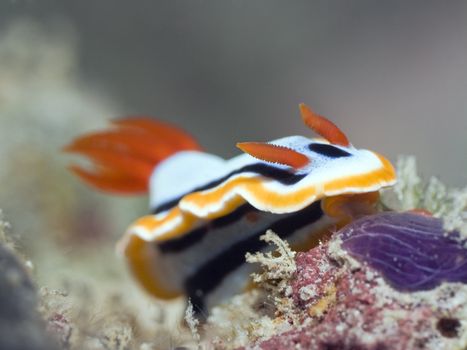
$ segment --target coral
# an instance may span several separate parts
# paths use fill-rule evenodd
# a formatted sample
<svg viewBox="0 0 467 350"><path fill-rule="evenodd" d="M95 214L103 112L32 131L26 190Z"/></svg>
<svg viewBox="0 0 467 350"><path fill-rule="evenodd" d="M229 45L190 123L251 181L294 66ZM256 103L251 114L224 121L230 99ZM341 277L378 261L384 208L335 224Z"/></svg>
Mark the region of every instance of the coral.
<svg viewBox="0 0 467 350"><path fill-rule="evenodd" d="M265 290L257 288L236 296L226 303L213 308L203 328L203 338L202 345L208 349L211 347L218 349L234 349L252 342L267 339L276 334L284 332L291 329L291 325L280 318L273 318L275 308L274 304L270 302Z"/></svg>
<svg viewBox="0 0 467 350"><path fill-rule="evenodd" d="M10 245L4 245L5 241L11 241L6 237L4 229L8 226L4 221L0 219L0 235L1 239L0 246L0 348L13 350L42 349L52 350L58 348L46 331L45 324L37 311L37 306L38 300L35 287L31 280L27 269Z"/></svg>
<svg viewBox="0 0 467 350"><path fill-rule="evenodd" d="M247 262L261 265L262 271L252 274L252 278L257 287L234 297L226 303L213 308L206 323L202 325L203 337L201 344L205 349L233 349L244 345L250 342L264 340L275 334L291 329L291 324L299 321L294 315L293 301L290 297L292 292L290 281L296 272L295 252L291 250L287 242L278 237L273 231L269 230L260 239L273 244L277 250L245 255Z"/></svg>
<svg viewBox="0 0 467 350"><path fill-rule="evenodd" d="M260 239L266 242L275 244L278 249L274 252L268 252L264 253L258 252L254 254L247 253L245 257L248 263L261 263L263 270L262 274L253 273L252 275L254 283L263 284L272 284L271 288L276 288L283 292L283 285L278 286L276 282L279 281L281 282L290 278L296 270L296 265L294 259L296 253L290 249L289 244L283 240L271 230L268 230L265 235L260 236Z"/></svg>
<svg viewBox="0 0 467 350"><path fill-rule="evenodd" d="M432 213L435 217L443 219L444 227L447 231L458 231L467 239L467 187L461 188L450 188L442 183L438 178L432 177L426 182L418 175L415 156L402 156L398 158L396 167L398 176L398 181L393 188L382 192L382 202L388 207L393 210L400 211L405 211L415 209L424 209Z"/></svg>
<svg viewBox="0 0 467 350"><path fill-rule="evenodd" d="M321 245L306 253L299 253L296 258L297 266L296 278L291 281L292 293L292 297L294 304L303 309L306 307L311 315L320 316L333 301L335 293L335 281L340 276L336 272L335 268L327 258L326 245Z"/></svg>
<svg viewBox="0 0 467 350"><path fill-rule="evenodd" d="M133 329L132 323L125 319L125 317L115 316L106 320L106 326L104 327L99 335L99 342L97 348L101 348L102 346L106 349L121 350L130 349L135 335Z"/></svg>
<svg viewBox="0 0 467 350"><path fill-rule="evenodd" d="M261 273L252 273L253 282L266 290L269 298L276 304L277 314L291 316L293 315L289 303L290 288L288 288L288 283L296 271L296 266L294 258L296 253L290 249L289 244L277 236L272 230L268 230L264 235L260 236L260 240L272 243L277 247L276 251L263 253L259 252L253 254L247 253L245 257L248 263L259 263L263 269Z"/></svg>
<svg viewBox="0 0 467 350"><path fill-rule="evenodd" d="M14 250L15 246L15 244L8 233L7 233L10 229L11 227L9 223L5 221L4 220L3 212L1 208L0 210L0 244L1 244L9 249Z"/></svg>
<svg viewBox="0 0 467 350"><path fill-rule="evenodd" d="M420 207L421 201L423 194L423 183L417 172L416 159L412 156L408 156L406 157L398 157L396 165L396 169L398 180L394 187L392 189L395 193L399 202L397 210L405 211Z"/></svg>
<svg viewBox="0 0 467 350"><path fill-rule="evenodd" d="M162 349L193 344L189 333L183 327L178 327L179 319L174 322L168 319L159 306L155 305L154 301L144 298L144 295L134 294L131 289L122 293L111 289L104 284L100 284L68 285L68 292L41 288L41 305L40 310L47 323L49 331L55 335L63 349L138 349L144 345L147 349ZM97 290L98 287L106 289L103 293ZM167 307L167 311L173 309ZM178 313L174 317L179 318Z"/></svg>
<svg viewBox="0 0 467 350"><path fill-rule="evenodd" d="M189 328L192 335L194 341L196 342L198 350L201 350L200 339L201 339L200 335L198 331L199 321L200 320L196 319L194 311L193 306L190 300L188 300L188 304L186 309L185 312L185 318L184 316L185 321Z"/></svg>
<svg viewBox="0 0 467 350"><path fill-rule="evenodd" d="M72 336L76 334L75 325L72 320L71 309L72 307L67 295L68 294L57 290L50 290L42 287L39 293L40 297L40 305L39 310L47 323L47 328L50 333L55 336L62 349L69 349L72 345Z"/></svg>
<svg viewBox="0 0 467 350"><path fill-rule="evenodd" d="M429 291L403 292L391 287L384 277L384 269L375 268L371 263L373 249L381 254L383 247L391 257L390 249L396 249L397 245L386 247L373 241L371 235L359 235L361 228L350 225L339 231L331 241L315 248L306 253L299 253L296 258L297 272L289 282L292 290L291 297L294 309L301 321L288 331L276 335L266 340L255 341L246 346L247 349L375 349L464 349L467 345L467 283L434 283ZM382 218L388 219L389 214L394 226L401 230L400 236L410 231L426 229L429 233L438 232L422 239L418 242L426 248L427 242L431 239L430 249L436 249L437 244L455 244L455 249L450 248L451 253L458 254L459 244L453 237L443 235L440 219L420 216L423 224L413 218L414 214L383 213L354 223L377 232L380 228L387 239L388 225L380 223ZM439 263L438 259L431 260L422 251L420 255L411 255L422 265L427 258L433 265ZM363 246L362 256L352 257L347 250L357 249L359 245ZM355 240L350 244L349 237L353 234L357 235L359 241ZM408 219L413 220L411 230L405 226ZM388 259L385 266L398 266ZM379 218L380 225L374 224L374 220ZM451 264L463 263L452 259ZM365 222L373 223L373 226L365 226ZM403 225L397 227L398 219Z"/></svg>

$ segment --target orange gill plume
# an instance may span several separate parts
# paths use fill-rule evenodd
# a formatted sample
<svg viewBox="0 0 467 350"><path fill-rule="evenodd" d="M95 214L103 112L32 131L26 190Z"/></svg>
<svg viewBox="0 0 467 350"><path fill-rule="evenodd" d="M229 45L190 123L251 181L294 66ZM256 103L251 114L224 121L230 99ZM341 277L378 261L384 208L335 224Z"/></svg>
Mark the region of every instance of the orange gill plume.
<svg viewBox="0 0 467 350"><path fill-rule="evenodd" d="M244 142L240 143L237 143L237 147L246 153L258 159L269 162L277 163L289 166L295 169L299 169L305 166L310 163L310 160L304 155L291 149L285 147L267 143L255 142Z"/></svg>
<svg viewBox="0 0 467 350"><path fill-rule="evenodd" d="M350 143L346 135L333 123L324 117L317 114L313 111L307 106L302 103L299 106L302 119L306 125L318 134L327 140L332 144L348 147Z"/></svg>
<svg viewBox="0 0 467 350"><path fill-rule="evenodd" d="M121 194L143 194L148 191L149 179L154 168L158 163L177 152L184 150L200 150L200 147L194 139L183 131L171 125L145 117L136 117L117 120L112 123L116 128L81 136L68 145L64 147L64 151L84 155L92 161L94 166L94 170L89 170L73 164L69 168L84 181L90 185L103 191Z"/></svg>

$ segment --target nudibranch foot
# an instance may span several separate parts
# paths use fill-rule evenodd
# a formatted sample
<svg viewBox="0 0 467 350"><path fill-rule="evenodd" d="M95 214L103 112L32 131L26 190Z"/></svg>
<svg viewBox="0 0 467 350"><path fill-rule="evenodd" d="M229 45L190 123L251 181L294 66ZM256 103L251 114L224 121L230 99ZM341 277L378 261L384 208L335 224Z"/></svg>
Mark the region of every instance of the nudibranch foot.
<svg viewBox="0 0 467 350"><path fill-rule="evenodd" d="M325 197L322 201L322 206L323 210L328 216L333 217L345 223L348 223L360 217L376 213L378 208L376 208L379 198L379 192L372 192L353 194L346 194L337 196Z"/></svg>

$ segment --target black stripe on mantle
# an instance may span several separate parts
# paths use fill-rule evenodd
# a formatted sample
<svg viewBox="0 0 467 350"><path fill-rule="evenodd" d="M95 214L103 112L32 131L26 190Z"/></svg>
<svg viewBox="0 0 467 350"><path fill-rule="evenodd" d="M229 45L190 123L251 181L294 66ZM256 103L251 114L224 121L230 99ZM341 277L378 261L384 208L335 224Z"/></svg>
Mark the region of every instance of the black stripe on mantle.
<svg viewBox="0 0 467 350"><path fill-rule="evenodd" d="M158 243L158 247L162 253L176 253L184 250L200 242L209 231L213 229L218 229L230 225L239 220L246 214L250 212L259 211L249 204L244 204L232 212L222 217L215 219L200 227L188 232L182 236Z"/></svg>
<svg viewBox="0 0 467 350"><path fill-rule="evenodd" d="M255 173L287 185L295 184L305 177L308 174L296 174L292 171L276 168L273 164L259 163L250 164L233 171L221 178L212 181L204 185L197 187L186 193L174 199L161 204L152 210L152 214L156 214L167 210L177 205L177 204L186 194L194 192L202 191L213 188L226 181L233 176L243 173Z"/></svg>
<svg viewBox="0 0 467 350"><path fill-rule="evenodd" d="M232 272L245 263L245 254L248 252L255 252L264 249L267 245L267 243L258 239L265 232L263 228L244 240L234 244L227 249L219 253L203 265L199 267L197 271L186 279L184 284L186 292L197 312L201 314L205 311L205 296L219 286L227 275ZM298 230L317 221L323 216L323 212L321 208L321 201L317 201L304 209L281 219L279 214L277 220L268 227L283 239L288 237Z"/></svg>

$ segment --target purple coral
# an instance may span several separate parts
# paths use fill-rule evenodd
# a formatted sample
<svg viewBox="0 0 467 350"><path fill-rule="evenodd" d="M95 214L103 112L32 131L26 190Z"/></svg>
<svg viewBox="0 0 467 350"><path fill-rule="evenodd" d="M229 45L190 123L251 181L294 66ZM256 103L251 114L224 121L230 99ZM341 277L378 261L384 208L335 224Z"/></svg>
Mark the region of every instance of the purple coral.
<svg viewBox="0 0 467 350"><path fill-rule="evenodd" d="M443 229L441 220L436 218L412 213L404 213L389 212L367 217L357 220L340 231L344 249L352 256L361 262L365 262L380 273L391 286L401 291L416 291L432 289L444 282L458 282L467 283L467 250L463 241L454 233L447 234Z"/></svg>

